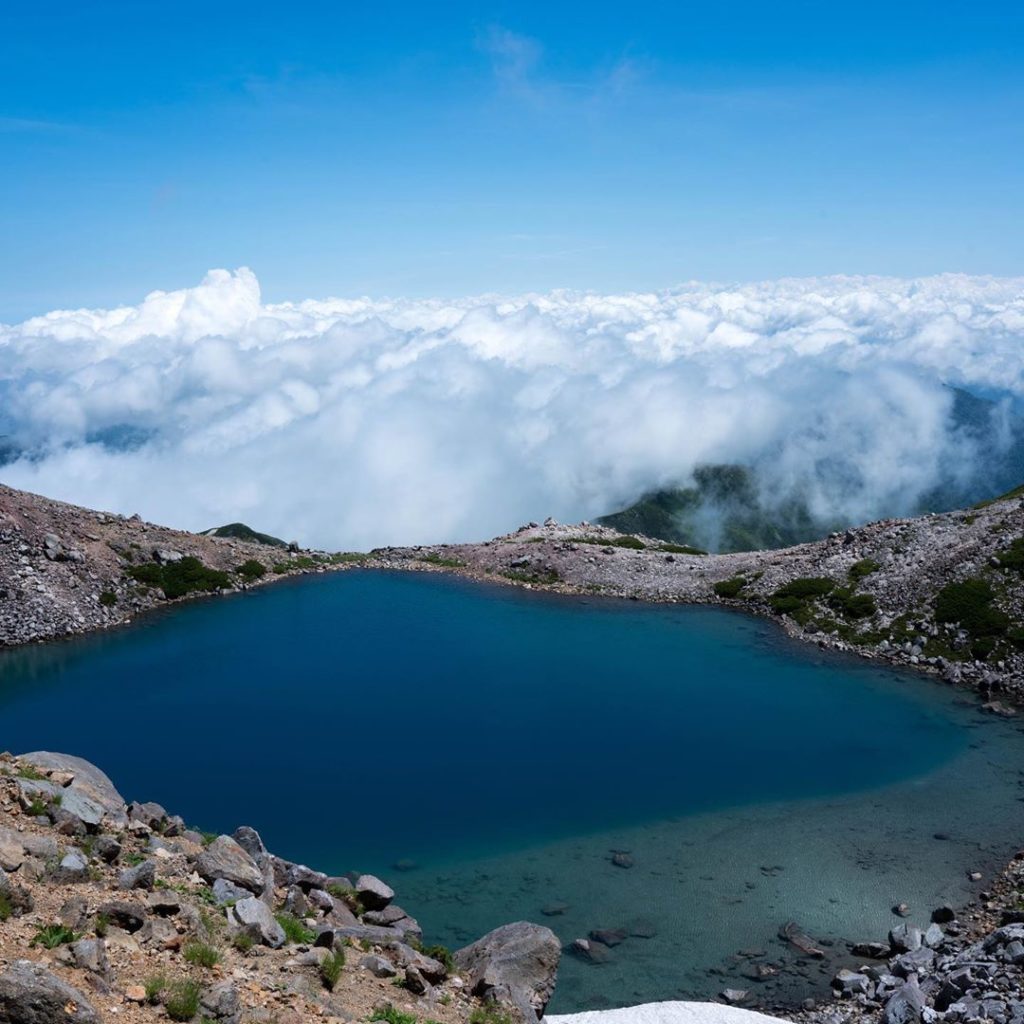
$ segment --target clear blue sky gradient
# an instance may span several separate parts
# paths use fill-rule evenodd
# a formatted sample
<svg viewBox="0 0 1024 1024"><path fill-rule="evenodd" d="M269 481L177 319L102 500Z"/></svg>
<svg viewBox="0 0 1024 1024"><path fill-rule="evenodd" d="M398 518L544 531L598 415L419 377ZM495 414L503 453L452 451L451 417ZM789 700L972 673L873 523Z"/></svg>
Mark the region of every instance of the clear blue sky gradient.
<svg viewBox="0 0 1024 1024"><path fill-rule="evenodd" d="M1024 267L1024 6L1016 2L701 3L649 4L518 3L434 4L25 2L0 4L0 322L58 307L136 302L148 290L192 285L209 267L248 265L258 272L267 300L333 295L444 295L566 287L605 290L658 288L689 279L735 280L838 273L925 274L944 271L1017 275Z"/></svg>

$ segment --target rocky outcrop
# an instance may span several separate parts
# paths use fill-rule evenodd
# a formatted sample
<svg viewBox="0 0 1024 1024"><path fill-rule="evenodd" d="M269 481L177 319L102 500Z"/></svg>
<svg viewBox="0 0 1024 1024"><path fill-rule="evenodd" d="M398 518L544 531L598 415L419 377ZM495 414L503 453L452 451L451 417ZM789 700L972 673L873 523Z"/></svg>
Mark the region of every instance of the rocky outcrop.
<svg viewBox="0 0 1024 1024"><path fill-rule="evenodd" d="M517 922L497 929L454 954L455 967L463 974L473 993L481 998L493 1001L513 1009L527 1022L541 1017L553 992L562 948L555 934L549 928L525 922Z"/></svg>
<svg viewBox="0 0 1024 1024"><path fill-rule="evenodd" d="M19 758L0 753L0 1022L8 1024L83 1024L118 1019L130 1024L168 1020L204 1020L213 1024L306 1024L310 1020L341 1022L378 1017L396 1002L412 1017L444 1024L468 1024L475 1010L490 1021L473 989L516 1010L528 1008L533 1021L551 994L558 954L557 940L546 930L523 924L486 938L467 962L473 983L450 970L450 954L442 947L420 948L420 926L394 901L395 891L379 877L358 873L335 876L273 856L254 829L242 826L231 835L203 836L155 803L125 804L108 776L83 759L39 751ZM64 811L75 806L74 829ZM32 807L23 806L27 791L32 793Z"/></svg>

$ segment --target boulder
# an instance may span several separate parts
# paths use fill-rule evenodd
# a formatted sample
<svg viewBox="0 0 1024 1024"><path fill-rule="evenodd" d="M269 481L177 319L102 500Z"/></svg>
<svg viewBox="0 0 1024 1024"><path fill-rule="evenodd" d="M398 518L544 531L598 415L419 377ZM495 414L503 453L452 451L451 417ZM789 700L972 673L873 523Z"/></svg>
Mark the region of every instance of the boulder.
<svg viewBox="0 0 1024 1024"><path fill-rule="evenodd" d="M921 948L923 941L923 934L918 928L902 923L889 931L889 942L894 951L900 953L913 952Z"/></svg>
<svg viewBox="0 0 1024 1024"><path fill-rule="evenodd" d="M55 881L64 884L72 884L87 881L89 877L89 871L87 859L80 851L72 850L61 859L52 876Z"/></svg>
<svg viewBox="0 0 1024 1024"><path fill-rule="evenodd" d="M237 988L232 981L222 981L214 984L202 991L200 998L200 1017L207 1020L224 1021L234 1021L238 1019L240 1014L240 998Z"/></svg>
<svg viewBox="0 0 1024 1024"><path fill-rule="evenodd" d="M247 898L253 894L249 891L224 878L219 878L212 884L212 894L218 906L225 906ZM303 916L297 913L296 916Z"/></svg>
<svg viewBox="0 0 1024 1024"><path fill-rule="evenodd" d="M70 773L72 781L61 789L61 808L80 816L86 824L102 825L115 829L125 828L128 823L125 802L110 780L100 769L81 758L66 754L40 751L22 755L19 760L27 762L43 772L55 772ZM99 808L99 820L92 821L96 816L95 808Z"/></svg>
<svg viewBox="0 0 1024 1024"><path fill-rule="evenodd" d="M147 860L133 867L126 868L119 873L117 885L119 889L126 890L140 889L152 890L156 879L156 865L154 861Z"/></svg>
<svg viewBox="0 0 1024 1024"><path fill-rule="evenodd" d="M363 907L369 910L379 911L388 906L395 896L394 890L376 876L365 874L358 877L354 886L357 895Z"/></svg>
<svg viewBox="0 0 1024 1024"><path fill-rule="evenodd" d="M101 937L91 939L81 939L71 944L70 950L73 961L76 967L86 970L104 979L109 979L110 971L109 964L106 953L106 943Z"/></svg>
<svg viewBox="0 0 1024 1024"><path fill-rule="evenodd" d="M147 909L139 905L123 901L108 901L98 906L98 913L102 914L112 923L130 933L137 931L143 927L147 916Z"/></svg>
<svg viewBox="0 0 1024 1024"><path fill-rule="evenodd" d="M549 928L526 922L517 922L500 927L454 954L455 965L474 995L495 1001L518 1011L525 1022L541 1019L553 991L561 954L561 946L555 934Z"/></svg>
<svg viewBox="0 0 1024 1024"><path fill-rule="evenodd" d="M572 954L585 962L596 965L608 963L611 959L610 953L606 947L584 938L577 938L571 944L569 948Z"/></svg>
<svg viewBox="0 0 1024 1024"><path fill-rule="evenodd" d="M871 979L865 974L843 968L832 979L831 986L840 996L848 998L860 994L868 994L871 987Z"/></svg>
<svg viewBox="0 0 1024 1024"><path fill-rule="evenodd" d="M358 965L361 969L365 969L378 978L392 978L396 976L398 972L394 965L388 960L380 955L370 954L360 958Z"/></svg>
<svg viewBox="0 0 1024 1024"><path fill-rule="evenodd" d="M276 920L265 902L253 896L249 896L228 909L228 920L237 929L244 932L257 942L274 949L279 948L285 944L286 936L281 926Z"/></svg>
<svg viewBox="0 0 1024 1024"><path fill-rule="evenodd" d="M892 994L885 1005L883 1017L884 1024L917 1024L921 1019L922 1012L925 1007L925 1001L916 980L912 978Z"/></svg>
<svg viewBox="0 0 1024 1024"><path fill-rule="evenodd" d="M196 870L203 879L211 884L219 879L224 879L257 895L262 894L264 887L264 879L263 874L250 855L233 839L225 835L220 835L196 859Z"/></svg>
<svg viewBox="0 0 1024 1024"><path fill-rule="evenodd" d="M0 1019L7 1024L100 1024L100 1017L83 994L57 977L40 965L27 960L18 960L0 975Z"/></svg>

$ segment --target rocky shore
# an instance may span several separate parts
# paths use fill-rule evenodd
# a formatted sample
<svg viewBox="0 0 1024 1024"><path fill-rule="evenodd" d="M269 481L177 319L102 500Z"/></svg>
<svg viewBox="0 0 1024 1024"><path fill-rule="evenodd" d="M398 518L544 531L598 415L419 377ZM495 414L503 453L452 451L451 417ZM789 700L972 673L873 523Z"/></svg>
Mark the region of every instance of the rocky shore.
<svg viewBox="0 0 1024 1024"><path fill-rule="evenodd" d="M75 756L38 752L17 757L0 754L0 1020L7 1024L91 1024L102 1021L201 1021L207 1024L304 1024L309 1021L383 1021L389 1024L520 1024L541 1017L554 987L561 950L555 935L545 927L524 922L510 924L453 953L442 947L425 945L421 927L396 904L394 891L380 878L355 872L335 877L272 855L252 827L240 827L231 835L203 835L155 803L125 802L108 777L94 766Z"/></svg>

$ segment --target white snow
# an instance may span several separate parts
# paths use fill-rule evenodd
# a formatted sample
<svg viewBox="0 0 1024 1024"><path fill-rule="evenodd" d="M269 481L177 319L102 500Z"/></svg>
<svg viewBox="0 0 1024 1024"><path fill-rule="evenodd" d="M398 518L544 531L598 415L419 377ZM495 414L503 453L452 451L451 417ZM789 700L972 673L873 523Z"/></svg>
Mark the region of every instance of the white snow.
<svg viewBox="0 0 1024 1024"><path fill-rule="evenodd" d="M681 1001L667 1001L609 1010L588 1011L574 1014L546 1016L541 1024L779 1024L780 1019L751 1011L716 1003Z"/></svg>

